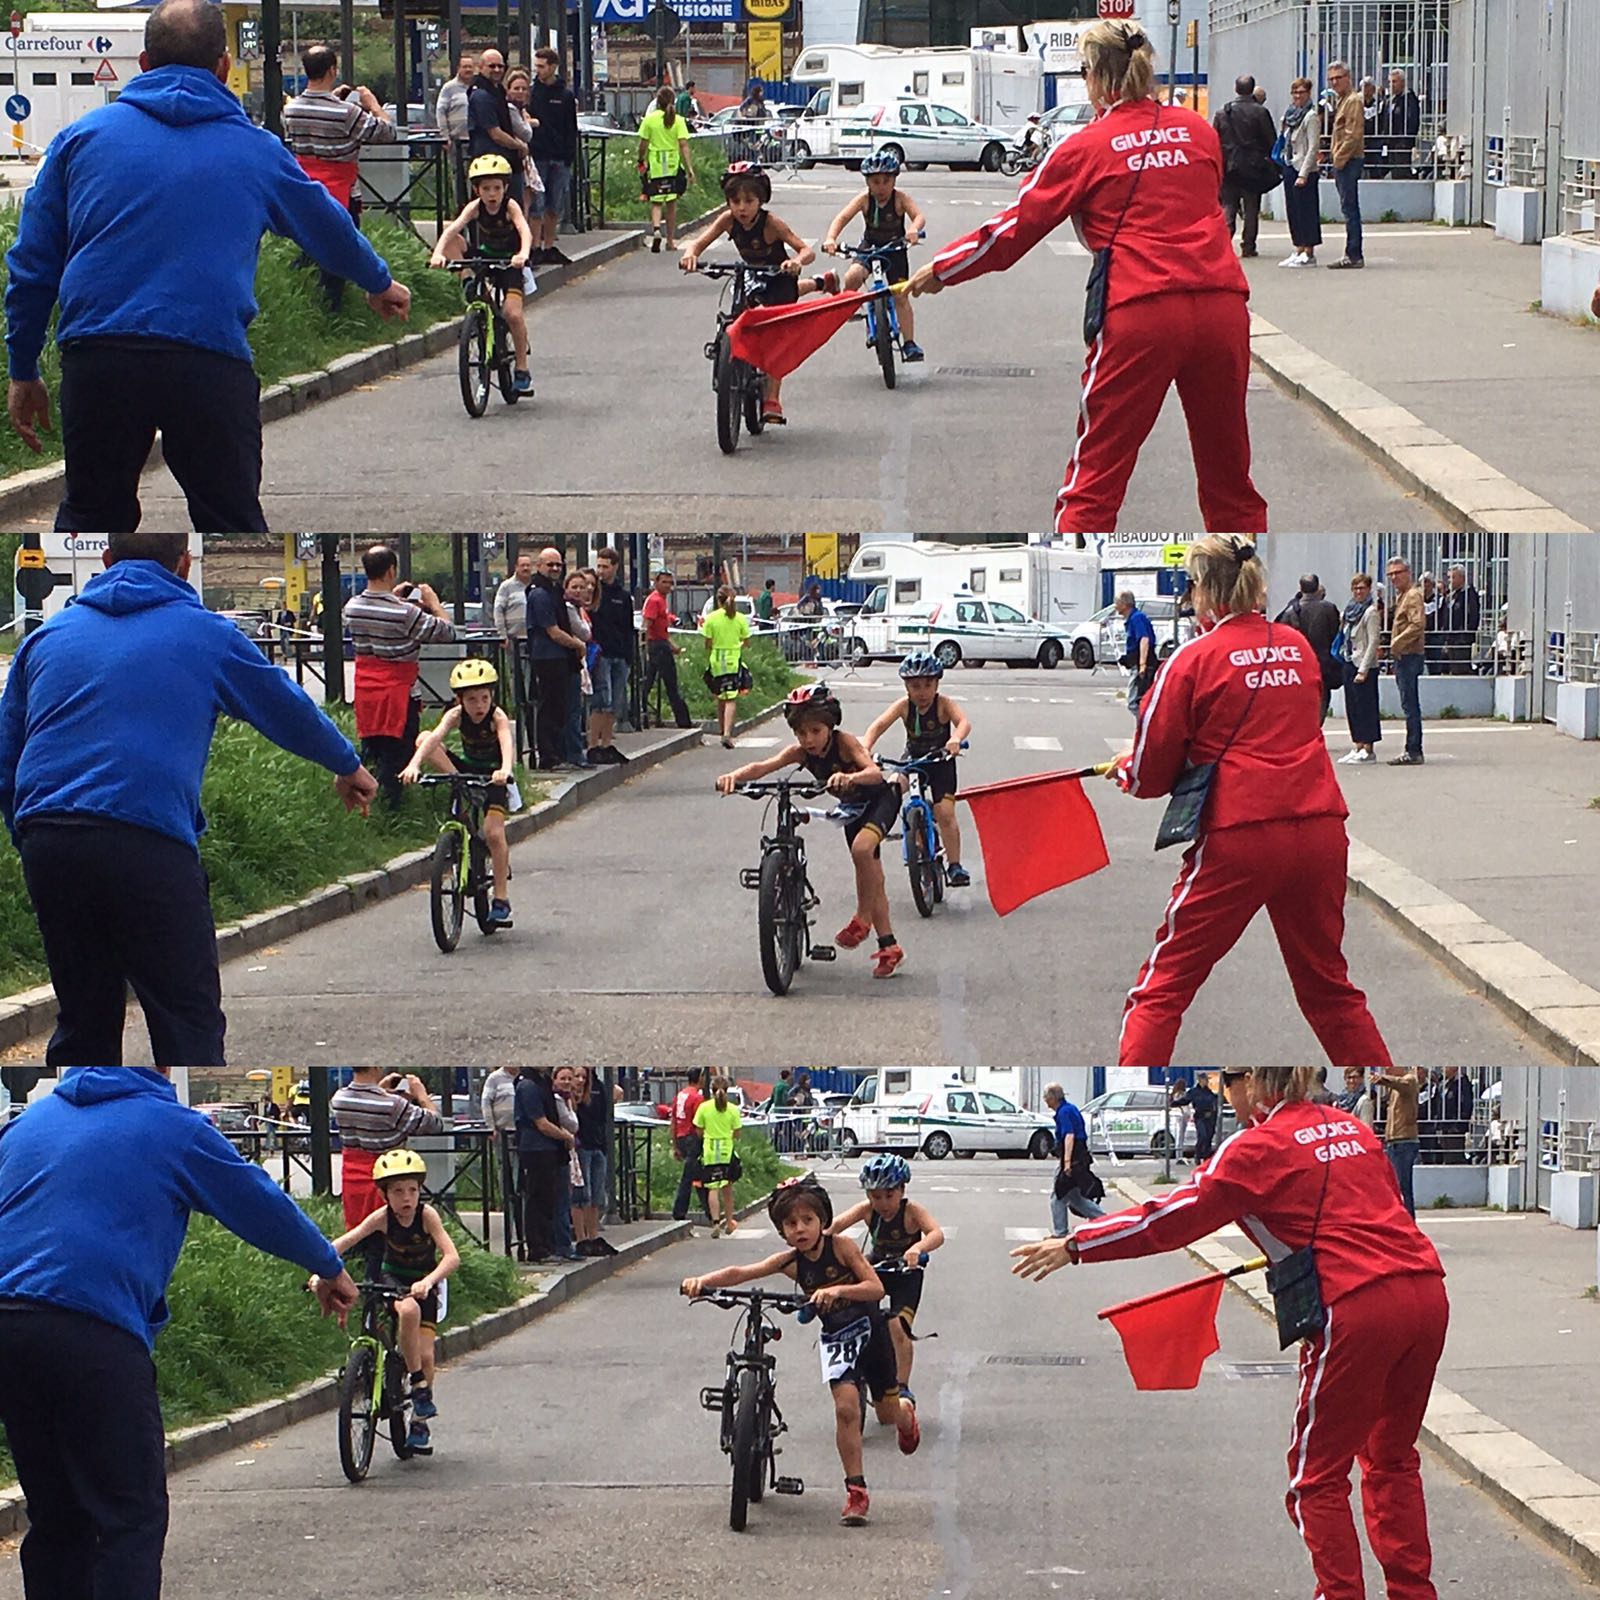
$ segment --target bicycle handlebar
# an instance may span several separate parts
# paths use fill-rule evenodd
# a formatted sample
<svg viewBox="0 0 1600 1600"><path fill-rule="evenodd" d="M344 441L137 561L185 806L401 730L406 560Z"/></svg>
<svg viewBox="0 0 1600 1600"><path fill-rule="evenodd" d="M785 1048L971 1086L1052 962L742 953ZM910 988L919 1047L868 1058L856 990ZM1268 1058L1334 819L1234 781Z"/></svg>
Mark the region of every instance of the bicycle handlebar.
<svg viewBox="0 0 1600 1600"><path fill-rule="evenodd" d="M753 798L760 798L780 793L814 799L830 792L825 787L808 780L792 779L754 780L736 785L733 792Z"/></svg>
<svg viewBox="0 0 1600 1600"><path fill-rule="evenodd" d="M896 760L892 758L874 757L879 767L903 771L911 771L934 765L953 758L941 751L916 758ZM970 741L963 740L959 747L963 751L969 748Z"/></svg>
<svg viewBox="0 0 1600 1600"><path fill-rule="evenodd" d="M711 1303L723 1309L735 1309L745 1305L773 1310L787 1314L800 1312L810 1304L807 1296L762 1290L717 1289L691 1298L691 1303Z"/></svg>
<svg viewBox="0 0 1600 1600"><path fill-rule="evenodd" d="M837 253L862 261L868 261L906 249L915 248L924 241L920 237L914 245L903 240L888 245L876 246L838 244Z"/></svg>
<svg viewBox="0 0 1600 1600"><path fill-rule="evenodd" d="M696 274L716 278L736 276L742 272L746 276L765 279L770 279L789 275L779 268L761 266L742 262L737 263L713 262L696 264Z"/></svg>
<svg viewBox="0 0 1600 1600"><path fill-rule="evenodd" d="M486 789L491 786L491 780L487 777L457 772L455 773L434 773L420 774L415 781L420 786L447 785L481 789Z"/></svg>
<svg viewBox="0 0 1600 1600"><path fill-rule="evenodd" d="M445 269L451 271L463 271L478 268L509 268L512 264L511 258L468 257L445 262Z"/></svg>
<svg viewBox="0 0 1600 1600"><path fill-rule="evenodd" d="M925 1269L929 1261L929 1252L920 1252L916 1264L906 1262L902 1256L892 1257L880 1262L869 1261L869 1265L881 1276L887 1271L891 1276L903 1273L918 1272Z"/></svg>

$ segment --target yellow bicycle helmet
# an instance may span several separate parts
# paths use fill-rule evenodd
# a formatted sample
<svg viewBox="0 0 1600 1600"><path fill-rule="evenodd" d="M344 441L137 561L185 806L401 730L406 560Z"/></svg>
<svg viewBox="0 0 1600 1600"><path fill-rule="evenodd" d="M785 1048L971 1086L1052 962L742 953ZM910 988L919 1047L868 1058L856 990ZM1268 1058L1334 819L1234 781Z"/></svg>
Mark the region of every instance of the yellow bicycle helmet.
<svg viewBox="0 0 1600 1600"><path fill-rule="evenodd" d="M512 173L511 165L506 157L491 152L475 158L468 167L469 183L488 177L499 177L509 180Z"/></svg>
<svg viewBox="0 0 1600 1600"><path fill-rule="evenodd" d="M426 1178L427 1169L426 1164L420 1155L407 1148L398 1148L382 1153L374 1164L372 1176L373 1182L380 1185L390 1180L406 1177Z"/></svg>
<svg viewBox="0 0 1600 1600"><path fill-rule="evenodd" d="M449 685L453 692L460 692L477 687L495 687L498 683L498 673L492 662L484 658L467 658L457 663L450 672Z"/></svg>

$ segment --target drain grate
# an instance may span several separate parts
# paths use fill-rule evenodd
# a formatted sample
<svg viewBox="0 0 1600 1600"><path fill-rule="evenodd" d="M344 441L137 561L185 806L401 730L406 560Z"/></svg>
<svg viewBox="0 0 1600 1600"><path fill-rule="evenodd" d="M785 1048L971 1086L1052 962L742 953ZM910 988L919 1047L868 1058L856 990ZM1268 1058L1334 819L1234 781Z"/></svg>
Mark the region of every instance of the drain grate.
<svg viewBox="0 0 1600 1600"><path fill-rule="evenodd" d="M1037 377L1037 369L1029 367L999 366L980 366L941 366L935 369L935 375L980 378L1023 379Z"/></svg>
<svg viewBox="0 0 1600 1600"><path fill-rule="evenodd" d="M1298 1363L1294 1361L1263 1361L1253 1362L1221 1363L1221 1369L1224 1377L1231 1380L1241 1380L1265 1378L1295 1377L1298 1372Z"/></svg>
<svg viewBox="0 0 1600 1600"><path fill-rule="evenodd" d="M1029 1367L1074 1367L1086 1365L1086 1358L1080 1355L1046 1354L999 1354L987 1356L985 1364L993 1365Z"/></svg>

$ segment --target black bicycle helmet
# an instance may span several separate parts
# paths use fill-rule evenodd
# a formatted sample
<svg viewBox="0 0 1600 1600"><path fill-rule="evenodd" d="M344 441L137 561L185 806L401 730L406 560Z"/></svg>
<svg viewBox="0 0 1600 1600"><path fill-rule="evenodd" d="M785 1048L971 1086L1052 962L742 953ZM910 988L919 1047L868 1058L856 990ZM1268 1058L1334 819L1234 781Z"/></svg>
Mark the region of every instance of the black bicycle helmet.
<svg viewBox="0 0 1600 1600"><path fill-rule="evenodd" d="M842 707L828 684L814 683L792 690L784 704L784 716L791 729L795 729L804 716L820 716L834 728L840 727L843 718Z"/></svg>
<svg viewBox="0 0 1600 1600"><path fill-rule="evenodd" d="M834 1214L832 1202L828 1192L810 1173L786 1181L776 1188L769 1199L767 1211L772 1224L781 1234L783 1222L796 1206L802 1203L812 1205L821 1217L824 1231L832 1225Z"/></svg>
<svg viewBox="0 0 1600 1600"><path fill-rule="evenodd" d="M731 185L737 180L754 183L763 206L771 202L772 195L771 177L759 163L748 161L737 161L729 164L721 175L720 184L726 200Z"/></svg>

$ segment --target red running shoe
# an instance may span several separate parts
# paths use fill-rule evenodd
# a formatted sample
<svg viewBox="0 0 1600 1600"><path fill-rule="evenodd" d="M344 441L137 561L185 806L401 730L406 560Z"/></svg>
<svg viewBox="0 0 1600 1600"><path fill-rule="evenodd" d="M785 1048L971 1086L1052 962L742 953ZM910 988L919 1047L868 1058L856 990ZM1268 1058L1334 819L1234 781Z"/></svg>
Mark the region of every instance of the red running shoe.
<svg viewBox="0 0 1600 1600"><path fill-rule="evenodd" d="M868 1492L864 1486L847 1485L847 1498L841 1516L841 1524L848 1526L861 1526L868 1522L870 1504Z"/></svg>
<svg viewBox="0 0 1600 1600"><path fill-rule="evenodd" d="M859 947L872 931L870 924L858 916L853 916L850 921L836 936L836 944L842 948L851 949Z"/></svg>
<svg viewBox="0 0 1600 1600"><path fill-rule="evenodd" d="M910 1403L902 1400L902 1417L910 1416L910 1429L900 1426L898 1434L898 1443L901 1453L909 1456L915 1453L920 1443L920 1426L914 1406Z"/></svg>
<svg viewBox="0 0 1600 1600"><path fill-rule="evenodd" d="M905 958L903 948L896 943L878 950L874 958L873 978L884 979L892 977Z"/></svg>

